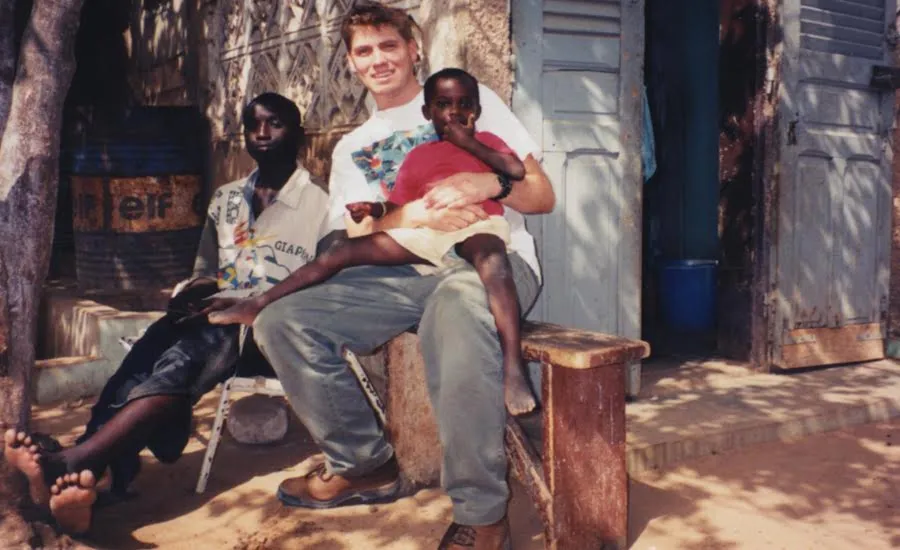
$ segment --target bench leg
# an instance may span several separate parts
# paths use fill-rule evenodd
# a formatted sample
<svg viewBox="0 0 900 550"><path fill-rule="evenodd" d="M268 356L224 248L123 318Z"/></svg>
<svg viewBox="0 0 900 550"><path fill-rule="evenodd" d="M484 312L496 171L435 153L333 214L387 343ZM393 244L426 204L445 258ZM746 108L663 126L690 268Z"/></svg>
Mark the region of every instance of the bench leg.
<svg viewBox="0 0 900 550"><path fill-rule="evenodd" d="M227 416L230 403L230 395L232 384L234 379L232 378L224 382L214 423L211 431L207 448L201 466L201 470L195 490L195 493L202 494L206 489L212 466Z"/></svg>
<svg viewBox="0 0 900 550"><path fill-rule="evenodd" d="M545 545L548 550L570 550L625 549L627 536L628 487L625 459L625 365L609 365L598 368L581 370L546 365L542 387L545 411L543 464L551 501L550 520L545 531Z"/></svg>

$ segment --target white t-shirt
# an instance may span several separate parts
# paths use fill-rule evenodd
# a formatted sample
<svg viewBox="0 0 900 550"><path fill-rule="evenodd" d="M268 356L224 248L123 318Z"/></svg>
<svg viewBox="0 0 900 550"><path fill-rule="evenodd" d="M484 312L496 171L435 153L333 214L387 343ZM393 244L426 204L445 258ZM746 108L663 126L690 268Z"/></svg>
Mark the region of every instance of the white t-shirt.
<svg viewBox="0 0 900 550"><path fill-rule="evenodd" d="M276 199L256 219L253 215L251 202L258 172L254 172L246 178L229 183L216 190L208 208L207 232L215 235L217 247L217 278L220 295L247 296L267 290L315 257L317 242L328 233L328 195L312 182L309 172L299 166L277 195Z"/></svg>
<svg viewBox="0 0 900 550"><path fill-rule="evenodd" d="M337 144L333 153L329 187L330 203L329 225L331 230L346 230L344 221L345 205L352 202L384 200L392 188L400 165L408 152L417 145L437 139L432 124L425 119L422 113L425 95L421 91L413 100L403 106L374 112L366 122L343 137ZM496 94L484 85L478 84L482 113L476 124L476 130L490 132L501 138L523 160L529 155L540 161L541 150L524 127ZM504 206L504 215L511 228L510 249L520 255L540 280L540 270L533 237L528 233L522 214Z"/></svg>

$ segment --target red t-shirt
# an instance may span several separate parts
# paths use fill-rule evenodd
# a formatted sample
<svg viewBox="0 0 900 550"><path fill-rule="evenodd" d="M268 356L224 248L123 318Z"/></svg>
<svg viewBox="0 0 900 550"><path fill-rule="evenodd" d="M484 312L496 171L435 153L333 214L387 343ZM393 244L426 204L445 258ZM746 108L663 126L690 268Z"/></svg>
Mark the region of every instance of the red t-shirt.
<svg viewBox="0 0 900 550"><path fill-rule="evenodd" d="M489 166L468 152L447 141L434 141L417 146L408 153L401 166L397 175L394 186L388 198L392 202L401 205L423 197L433 184L451 175L464 172L479 173L489 173L494 172ZM502 153L515 154L501 138L489 132L477 132L474 137L483 144ZM498 201L488 200L480 205L488 215L503 215L503 207Z"/></svg>

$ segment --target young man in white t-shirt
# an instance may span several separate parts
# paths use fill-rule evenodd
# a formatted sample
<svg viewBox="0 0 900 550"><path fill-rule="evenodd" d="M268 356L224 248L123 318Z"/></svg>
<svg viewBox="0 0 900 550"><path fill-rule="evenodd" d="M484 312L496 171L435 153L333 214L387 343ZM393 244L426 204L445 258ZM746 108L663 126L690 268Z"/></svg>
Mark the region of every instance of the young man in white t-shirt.
<svg viewBox="0 0 900 550"><path fill-rule="evenodd" d="M390 499L399 489L398 468L391 448L351 370L342 357L343 348L365 354L402 332L417 325L428 383L444 452L442 483L453 502L454 520L440 544L442 549L500 549L508 542L506 463L504 448L505 411L501 349L483 286L476 271L465 263L422 277L411 267L362 267L345 270L325 283L284 297L263 309L253 324L256 341L282 381L293 408L325 454L327 464L306 476L283 481L277 495L287 505L321 508ZM378 220L368 218L356 224L345 210L346 203L384 199L407 152L418 143L437 138L422 114L422 88L413 74L419 51L412 34L413 21L404 12L374 3L352 8L341 29L348 50L348 62L373 96L378 109L364 124L340 140L333 153L330 192L332 238L361 235L390 228L427 226L441 231L457 230L488 216L477 204L493 197L503 202L511 230L510 260L522 311L528 312L541 284L533 240L525 228L522 213L544 213L553 209L554 193L538 162L540 150L500 98L486 87L479 87L483 112L476 129L497 134L524 160L526 177L511 183L491 174L456 174L433 188L424 199L414 201Z"/></svg>

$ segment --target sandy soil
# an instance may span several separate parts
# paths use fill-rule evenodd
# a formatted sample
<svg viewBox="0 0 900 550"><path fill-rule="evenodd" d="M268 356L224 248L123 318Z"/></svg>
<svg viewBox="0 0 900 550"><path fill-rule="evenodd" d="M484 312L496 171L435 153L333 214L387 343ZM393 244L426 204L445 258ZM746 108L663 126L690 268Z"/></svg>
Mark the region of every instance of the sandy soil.
<svg viewBox="0 0 900 550"><path fill-rule="evenodd" d="M896 422L807 438L798 442L765 444L730 455L712 456L682 464L666 471L647 472L631 480L630 548L643 550L782 549L884 549L900 547L900 421ZM202 401L197 413L197 433L181 461L175 466L160 465L148 456L136 487L140 495L136 499L97 511L92 536L82 541L94 547L121 550L150 548L199 549L433 550L450 519L450 501L439 489L428 489L388 505L354 507L331 511L309 511L282 507L273 495L282 478L302 473L305 459L315 452L307 434L295 422L285 442L274 446L245 447L224 437L206 494L193 494L217 396L211 395ZM35 411L36 428L59 435L65 444L77 436L88 415L89 402L41 408ZM510 512L516 550L542 549L538 516L516 488Z"/></svg>

